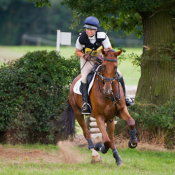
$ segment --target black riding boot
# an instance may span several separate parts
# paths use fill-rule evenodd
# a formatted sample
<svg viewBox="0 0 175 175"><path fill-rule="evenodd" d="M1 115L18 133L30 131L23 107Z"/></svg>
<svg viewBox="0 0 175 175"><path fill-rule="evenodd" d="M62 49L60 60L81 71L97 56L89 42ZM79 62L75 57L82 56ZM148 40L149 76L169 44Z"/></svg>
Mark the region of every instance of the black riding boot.
<svg viewBox="0 0 175 175"><path fill-rule="evenodd" d="M91 107L88 102L88 91L87 84L81 82L82 95L84 104L83 105L81 110L82 112L82 114L90 114L91 112Z"/></svg>
<svg viewBox="0 0 175 175"><path fill-rule="evenodd" d="M125 85L123 77L120 77L120 80L119 80L123 88L124 93L125 97L125 101L127 106L130 106L134 104L133 99L129 98L126 98L126 94Z"/></svg>

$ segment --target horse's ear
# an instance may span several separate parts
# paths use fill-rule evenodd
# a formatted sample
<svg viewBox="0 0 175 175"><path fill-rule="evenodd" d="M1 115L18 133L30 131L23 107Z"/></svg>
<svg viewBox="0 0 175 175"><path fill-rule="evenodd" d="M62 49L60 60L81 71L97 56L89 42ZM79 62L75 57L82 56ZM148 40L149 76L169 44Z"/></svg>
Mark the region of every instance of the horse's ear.
<svg viewBox="0 0 175 175"><path fill-rule="evenodd" d="M121 51L115 52L116 57L117 56L122 55L120 54L124 51L123 50L119 50Z"/></svg>
<svg viewBox="0 0 175 175"><path fill-rule="evenodd" d="M104 55L106 55L106 51L103 49L101 49L101 53Z"/></svg>

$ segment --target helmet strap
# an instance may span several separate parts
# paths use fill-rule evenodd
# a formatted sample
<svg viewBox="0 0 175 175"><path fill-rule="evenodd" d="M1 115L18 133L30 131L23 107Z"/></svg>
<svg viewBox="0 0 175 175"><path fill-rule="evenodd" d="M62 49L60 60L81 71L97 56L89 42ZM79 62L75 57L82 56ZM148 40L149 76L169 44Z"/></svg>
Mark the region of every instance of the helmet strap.
<svg viewBox="0 0 175 175"><path fill-rule="evenodd" d="M94 40L95 39L95 35L91 36L93 37L88 37L89 40Z"/></svg>

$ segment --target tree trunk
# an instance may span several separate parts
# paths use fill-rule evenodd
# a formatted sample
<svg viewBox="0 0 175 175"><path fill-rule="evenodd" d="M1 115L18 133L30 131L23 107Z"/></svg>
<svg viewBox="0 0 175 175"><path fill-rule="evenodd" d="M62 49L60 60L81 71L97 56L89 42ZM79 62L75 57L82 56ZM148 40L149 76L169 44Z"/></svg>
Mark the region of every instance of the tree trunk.
<svg viewBox="0 0 175 175"><path fill-rule="evenodd" d="M141 14L143 23L144 43L143 54L141 60L141 78L140 78L136 95L136 101L146 102L149 103L157 104L157 105L166 103L168 101L175 100L175 57L175 50L173 54L173 49L175 46L175 19L170 15L168 11L159 11L151 15L145 14ZM174 47L173 46L174 43Z"/></svg>

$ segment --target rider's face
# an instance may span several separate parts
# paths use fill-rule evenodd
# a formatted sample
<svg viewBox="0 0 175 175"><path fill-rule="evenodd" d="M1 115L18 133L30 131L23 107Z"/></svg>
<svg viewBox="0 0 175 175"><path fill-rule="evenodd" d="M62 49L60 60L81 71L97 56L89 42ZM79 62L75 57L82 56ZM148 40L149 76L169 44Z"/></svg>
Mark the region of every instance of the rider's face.
<svg viewBox="0 0 175 175"><path fill-rule="evenodd" d="M89 36L87 37L91 37L95 35L96 31L97 30L91 29L86 28L86 30L85 30L87 35Z"/></svg>

